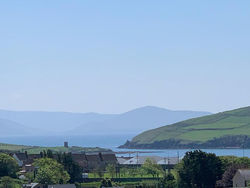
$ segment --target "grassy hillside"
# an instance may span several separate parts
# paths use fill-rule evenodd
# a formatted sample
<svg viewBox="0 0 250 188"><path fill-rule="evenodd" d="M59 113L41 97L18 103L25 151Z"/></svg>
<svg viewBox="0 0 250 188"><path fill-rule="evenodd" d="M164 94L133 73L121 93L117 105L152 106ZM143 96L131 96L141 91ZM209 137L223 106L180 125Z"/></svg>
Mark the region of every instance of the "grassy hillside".
<svg viewBox="0 0 250 188"><path fill-rule="evenodd" d="M201 145L214 140L224 138L230 136L231 140L243 135L250 136L250 107L244 107L246 108L235 109L237 110L228 111L216 114L188 120L155 129L150 130L142 133L138 136L134 137L132 141L125 144L125 147L130 145L135 147L138 146L138 148L153 145L153 148L157 148L157 143L162 144L168 145L168 142L174 142L178 145L185 145L189 147L193 145Z"/></svg>
<svg viewBox="0 0 250 188"><path fill-rule="evenodd" d="M16 145L0 143L0 150L4 151L15 152L22 152L26 151L31 154L39 154L41 151L50 149L51 150L55 152L70 152L75 153L92 152L101 152L110 151L112 150L96 147L79 147L75 146L67 148L61 146L57 147L46 147L32 146Z"/></svg>

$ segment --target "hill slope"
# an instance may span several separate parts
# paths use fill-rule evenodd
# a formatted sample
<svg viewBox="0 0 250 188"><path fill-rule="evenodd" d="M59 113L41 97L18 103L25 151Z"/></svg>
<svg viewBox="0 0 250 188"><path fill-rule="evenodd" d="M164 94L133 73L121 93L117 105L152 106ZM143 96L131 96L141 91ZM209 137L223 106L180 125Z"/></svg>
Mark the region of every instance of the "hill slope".
<svg viewBox="0 0 250 188"><path fill-rule="evenodd" d="M144 132L133 138L131 142L127 141L129 142L120 147L129 148L191 148L195 147L206 148L212 148L235 147L250 147L250 107L244 107L246 108L235 109L237 110L228 111L216 114L188 120L177 123L171 125L165 126Z"/></svg>

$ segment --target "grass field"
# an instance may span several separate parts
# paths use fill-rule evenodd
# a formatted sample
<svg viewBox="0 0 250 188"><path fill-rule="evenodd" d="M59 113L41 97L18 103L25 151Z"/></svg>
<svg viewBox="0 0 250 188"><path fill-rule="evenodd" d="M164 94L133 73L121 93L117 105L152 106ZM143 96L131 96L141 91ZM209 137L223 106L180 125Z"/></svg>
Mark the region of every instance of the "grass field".
<svg viewBox="0 0 250 188"><path fill-rule="evenodd" d="M88 147L80 147L74 146L67 148L61 146L57 147L46 147L32 146L16 145L0 143L0 150L4 150L12 152L22 152L26 151L30 154L37 154L44 150L48 150L49 149L55 152L70 152L75 153L92 152L101 152L110 151L112 150L96 147L92 147L94 148Z"/></svg>
<svg viewBox="0 0 250 188"><path fill-rule="evenodd" d="M133 138L132 142L139 144L148 144L153 143L157 141L163 141L169 139L177 139L181 140L201 142L205 142L214 138L217 138L228 135L246 135L250 136L250 107L246 107L238 109L229 111L207 116L192 119L184 121L174 124L147 131Z"/></svg>

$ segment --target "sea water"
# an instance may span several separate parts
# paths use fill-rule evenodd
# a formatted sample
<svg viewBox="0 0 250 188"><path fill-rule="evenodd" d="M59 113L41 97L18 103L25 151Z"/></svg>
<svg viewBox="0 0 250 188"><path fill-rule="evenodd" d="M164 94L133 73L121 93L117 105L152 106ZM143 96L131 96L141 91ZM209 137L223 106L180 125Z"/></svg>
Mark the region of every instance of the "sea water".
<svg viewBox="0 0 250 188"><path fill-rule="evenodd" d="M146 150L142 149L122 149L116 148L120 145L124 144L127 140L131 140L135 135L131 134L125 135L93 135L71 136L65 136L61 135L53 136L27 136L5 137L0 137L0 143L16 144L20 145L41 146L63 146L64 141L68 141L70 146L94 147L100 147L112 149L114 151L123 153L118 155L129 156L142 155L146 156L146 155L150 156L154 155L166 157L183 157L187 151L191 151L191 149L161 149L157 150L147 149ZM250 149L201 149L206 152L213 153L219 156L226 155L232 155L240 157L244 156L246 157L250 157Z"/></svg>

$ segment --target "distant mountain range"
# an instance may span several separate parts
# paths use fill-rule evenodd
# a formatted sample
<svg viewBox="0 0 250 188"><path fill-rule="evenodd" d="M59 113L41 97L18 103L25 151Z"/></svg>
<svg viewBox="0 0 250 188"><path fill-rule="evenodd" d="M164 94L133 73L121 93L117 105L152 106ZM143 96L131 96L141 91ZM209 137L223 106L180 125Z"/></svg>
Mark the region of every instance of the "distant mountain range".
<svg viewBox="0 0 250 188"><path fill-rule="evenodd" d="M109 114L87 113L50 112L28 111L14 111L0 110L0 136L23 135L31 134L34 135L51 135L56 134L73 135L96 134L137 134L143 131L161 126L163 125L170 124L188 119L207 115L212 113L207 112L193 111L174 111L151 106L145 106L147 107L138 108L122 114Z"/></svg>
<svg viewBox="0 0 250 188"><path fill-rule="evenodd" d="M250 148L250 107L247 107L238 109L219 113L212 115L205 116L191 119L173 124L146 131L138 135L131 140L133 141L128 141L120 148L154 149L185 148Z"/></svg>

